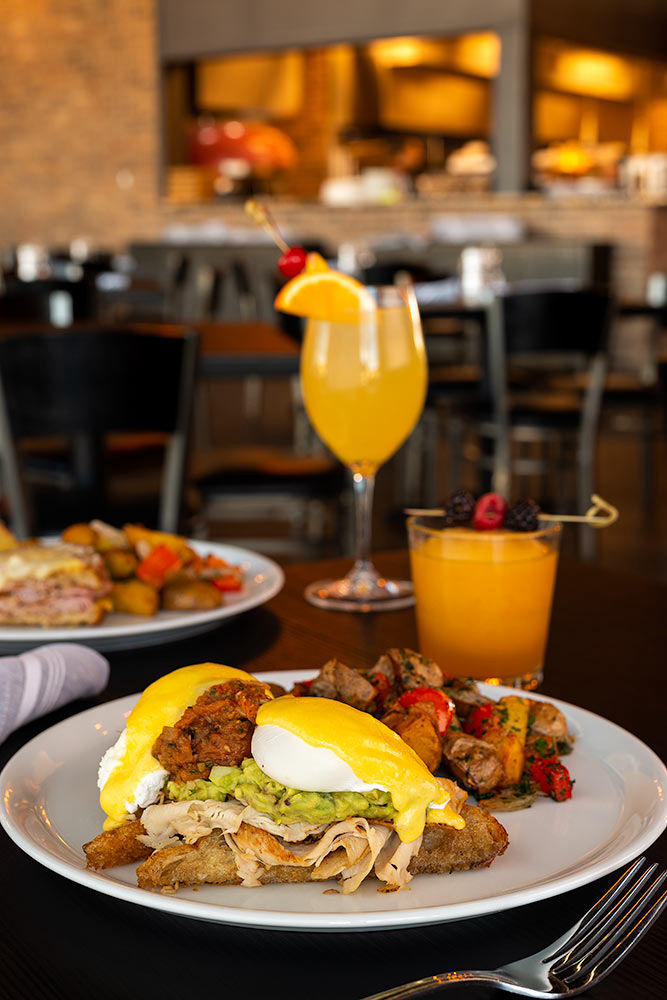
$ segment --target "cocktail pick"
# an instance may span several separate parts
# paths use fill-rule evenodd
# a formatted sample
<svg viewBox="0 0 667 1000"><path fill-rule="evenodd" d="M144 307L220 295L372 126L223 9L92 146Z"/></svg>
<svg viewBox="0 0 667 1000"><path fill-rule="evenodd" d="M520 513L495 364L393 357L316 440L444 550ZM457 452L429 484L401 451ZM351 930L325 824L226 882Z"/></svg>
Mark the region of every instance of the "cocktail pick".
<svg viewBox="0 0 667 1000"><path fill-rule="evenodd" d="M252 220L265 230L271 237L282 253L288 253L291 249L282 236L279 229L268 208L262 204L253 199L248 199L245 203L245 210Z"/></svg>
<svg viewBox="0 0 667 1000"><path fill-rule="evenodd" d="M592 506L582 515L562 515L545 513L540 511L539 516L541 520L560 522L571 522L588 524L596 528L606 527L614 523L619 517L619 510L596 494L592 494L591 498ZM404 514L412 516L445 516L445 508L404 508Z"/></svg>

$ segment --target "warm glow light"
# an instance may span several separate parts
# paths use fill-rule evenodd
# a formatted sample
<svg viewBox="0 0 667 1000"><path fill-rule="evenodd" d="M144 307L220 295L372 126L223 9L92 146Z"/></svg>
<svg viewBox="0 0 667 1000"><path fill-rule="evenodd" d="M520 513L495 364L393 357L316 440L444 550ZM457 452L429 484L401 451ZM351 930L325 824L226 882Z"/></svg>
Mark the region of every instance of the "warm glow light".
<svg viewBox="0 0 667 1000"><path fill-rule="evenodd" d="M238 121L228 121L223 126L223 131L226 136L231 139L236 139L242 137L245 133L246 130L244 124Z"/></svg>
<svg viewBox="0 0 667 1000"><path fill-rule="evenodd" d="M423 60L424 51L426 46L422 40L416 37L405 36L396 38L379 40L371 43L369 47L374 58L386 65L407 66L420 64Z"/></svg>
<svg viewBox="0 0 667 1000"><path fill-rule="evenodd" d="M454 47L454 60L456 67L465 72L486 77L493 77L498 74L500 67L501 51L500 40L496 34L489 32L466 35L455 40Z"/></svg>
<svg viewBox="0 0 667 1000"><path fill-rule="evenodd" d="M458 70L469 74L488 78L497 75L500 65L500 42L498 36L491 32L464 35L454 38L423 38L407 36L370 42L369 49L372 57L377 64L384 67L407 67L420 66L434 68Z"/></svg>
<svg viewBox="0 0 667 1000"><path fill-rule="evenodd" d="M639 85L639 72L631 60L605 52L575 48L553 47L547 44L545 51L546 57L541 68L540 76L544 76L551 87L568 92L614 100L625 101L635 96Z"/></svg>

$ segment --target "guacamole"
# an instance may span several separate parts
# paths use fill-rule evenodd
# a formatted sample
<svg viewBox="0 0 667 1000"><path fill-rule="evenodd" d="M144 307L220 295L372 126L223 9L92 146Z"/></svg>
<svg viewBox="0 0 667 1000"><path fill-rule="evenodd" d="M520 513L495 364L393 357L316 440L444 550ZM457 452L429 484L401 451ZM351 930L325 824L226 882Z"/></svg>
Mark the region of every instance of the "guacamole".
<svg viewBox="0 0 667 1000"><path fill-rule="evenodd" d="M167 797L172 800L211 799L223 801L231 797L245 802L277 823L291 823L301 821L325 824L354 816L391 821L396 816L396 810L393 806L390 793L376 789L368 792L315 792L290 789L268 777L252 758L246 758L239 767L213 766L209 779L199 779L183 783L171 781L167 784Z"/></svg>

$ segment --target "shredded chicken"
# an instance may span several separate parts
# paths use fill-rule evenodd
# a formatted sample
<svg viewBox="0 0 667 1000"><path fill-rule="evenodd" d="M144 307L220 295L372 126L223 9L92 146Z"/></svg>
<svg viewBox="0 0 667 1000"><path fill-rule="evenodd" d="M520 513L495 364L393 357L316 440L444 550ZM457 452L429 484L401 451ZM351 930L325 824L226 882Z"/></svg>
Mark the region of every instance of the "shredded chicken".
<svg viewBox="0 0 667 1000"><path fill-rule="evenodd" d="M238 801L191 800L150 806L142 813L142 823L147 833L138 839L156 850L183 841L191 845L214 830L221 830L231 851L244 886L259 886L262 872L274 865L313 867L312 879L325 880L341 875L344 894L354 892L371 870L391 888L402 888L412 878L407 869L411 859L419 850L421 837L408 844L402 843L390 825L358 817L331 824L317 825L303 822L282 825Z"/></svg>

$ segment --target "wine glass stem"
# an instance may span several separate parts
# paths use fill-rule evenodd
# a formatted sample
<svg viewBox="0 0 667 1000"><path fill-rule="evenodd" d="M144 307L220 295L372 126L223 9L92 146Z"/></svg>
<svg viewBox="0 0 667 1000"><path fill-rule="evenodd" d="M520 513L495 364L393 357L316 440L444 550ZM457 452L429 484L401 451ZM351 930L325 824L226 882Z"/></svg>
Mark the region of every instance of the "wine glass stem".
<svg viewBox="0 0 667 1000"><path fill-rule="evenodd" d="M370 553L371 548L372 512L375 478L374 474L364 474L356 470L353 474L353 485L355 516L355 569L364 570L371 567Z"/></svg>

